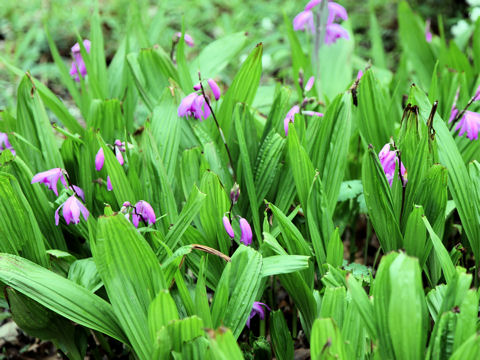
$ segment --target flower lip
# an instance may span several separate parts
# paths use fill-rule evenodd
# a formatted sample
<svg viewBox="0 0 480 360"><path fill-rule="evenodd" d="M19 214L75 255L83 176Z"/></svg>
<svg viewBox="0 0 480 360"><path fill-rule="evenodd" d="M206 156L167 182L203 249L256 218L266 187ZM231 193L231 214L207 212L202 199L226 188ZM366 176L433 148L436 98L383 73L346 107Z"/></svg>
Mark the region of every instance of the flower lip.
<svg viewBox="0 0 480 360"><path fill-rule="evenodd" d="M265 307L268 311L272 311L271 310L267 304L260 302L254 302L252 306L252 309L246 323L247 327L250 328L250 322L253 317L258 314L261 320L262 318L262 321L265 317L265 312L266 310L262 307Z"/></svg>
<svg viewBox="0 0 480 360"><path fill-rule="evenodd" d="M55 222L58 227L59 221L59 211L62 207L62 213L65 220L68 226L71 222L74 224L78 224L80 221L80 215L84 215L83 216L86 222L89 216L89 212L87 208L77 199L75 195L71 195L62 205L60 205L57 209L55 213Z"/></svg>
<svg viewBox="0 0 480 360"><path fill-rule="evenodd" d="M153 209L149 203L143 200L139 200L135 205L132 214L132 222L134 226L138 228L139 222L140 220L144 221L147 225L152 224L154 224L156 220L156 217Z"/></svg>
<svg viewBox="0 0 480 360"><path fill-rule="evenodd" d="M31 179L31 184L35 183L40 182L46 185L48 189L52 190L57 197L58 195L57 184L59 179L66 189L68 186L64 174L64 170L60 168L54 168L52 169L38 173Z"/></svg>

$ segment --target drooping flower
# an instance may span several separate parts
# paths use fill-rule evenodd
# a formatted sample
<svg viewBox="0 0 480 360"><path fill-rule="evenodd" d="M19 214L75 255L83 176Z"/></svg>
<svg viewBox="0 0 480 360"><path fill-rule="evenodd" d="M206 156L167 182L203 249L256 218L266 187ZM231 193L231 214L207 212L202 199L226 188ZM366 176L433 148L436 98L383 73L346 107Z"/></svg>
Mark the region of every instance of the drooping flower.
<svg viewBox="0 0 480 360"><path fill-rule="evenodd" d="M117 139L114 143L114 149L115 155L119 163L123 166L124 164L124 159L122 154L121 153L126 151L125 148L125 143ZM105 158L103 148L101 147L98 151L95 158L95 165L96 171L100 171L103 167Z"/></svg>
<svg viewBox="0 0 480 360"><path fill-rule="evenodd" d="M112 191L113 189L110 178L107 174L107 191Z"/></svg>
<svg viewBox="0 0 480 360"><path fill-rule="evenodd" d="M323 113L312 111L303 111L302 114L305 115L310 116L323 117L324 115Z"/></svg>
<svg viewBox="0 0 480 360"><path fill-rule="evenodd" d="M104 153L103 148L100 148L97 153L95 159L95 165L96 171L101 171L102 167L103 169L104 161Z"/></svg>
<svg viewBox="0 0 480 360"><path fill-rule="evenodd" d="M85 201L84 190L79 187L75 185L72 185L72 189L77 196L79 197L84 201Z"/></svg>
<svg viewBox="0 0 480 360"><path fill-rule="evenodd" d="M348 15L345 8L339 4L334 2L329 2L328 5L328 17L327 24L332 24L336 19L348 20Z"/></svg>
<svg viewBox="0 0 480 360"><path fill-rule="evenodd" d="M207 83L208 83L216 100L218 101L221 95L221 92L219 87L217 83L212 79L208 79Z"/></svg>
<svg viewBox="0 0 480 360"><path fill-rule="evenodd" d="M344 20L348 20L348 15L344 7L334 2L329 1L328 4L328 16L326 26L325 42L327 45L336 42L336 40L340 38L349 39L348 31L338 24L333 23L338 19ZM315 26L319 25L314 23L314 19L313 8L320 4L322 0L311 0L305 7L303 11L296 15L293 21L293 27L295 31L309 29L313 34L315 31Z"/></svg>
<svg viewBox="0 0 480 360"><path fill-rule="evenodd" d="M211 114L209 106L206 103L206 101L203 95L193 92L182 99L182 100L177 112L179 117L190 116L194 117L202 121L208 118Z"/></svg>
<svg viewBox="0 0 480 360"><path fill-rule="evenodd" d="M254 302L252 308L251 312L248 319L247 320L246 325L249 329L250 327L250 322L253 317L258 314L261 320L262 318L262 321L265 317L265 311L264 307L270 311L272 311L271 310L267 304L260 302Z"/></svg>
<svg viewBox="0 0 480 360"><path fill-rule="evenodd" d="M295 115L296 114L300 112L300 108L298 105L294 105L288 112L284 120L284 127L286 137L288 134L288 127L290 122L292 122L293 124Z"/></svg>
<svg viewBox="0 0 480 360"><path fill-rule="evenodd" d="M397 155L395 151L390 151L390 144L386 144L381 150L378 156L383 169L390 186L392 186L393 180L396 172L398 173L398 168L396 171L396 165L397 167L399 161ZM407 181L407 172L403 164L404 163L400 163L400 171L405 185Z"/></svg>
<svg viewBox="0 0 480 360"><path fill-rule="evenodd" d="M478 139L478 134L480 127L480 113L478 113L466 110L461 118L457 123L455 127L455 131L460 130L458 135L461 137L467 132L467 137L471 140ZM449 121L451 123L458 113L458 109L454 108L452 111Z"/></svg>
<svg viewBox="0 0 480 360"><path fill-rule="evenodd" d="M15 151L9 141L7 133L1 132L0 133L0 153L5 150L8 149L11 151L12 155L16 155Z"/></svg>
<svg viewBox="0 0 480 360"><path fill-rule="evenodd" d="M248 246L251 244L253 236L252 235L252 231L250 226L246 219L242 218L241 217L239 221L241 232L241 237L240 241L245 245Z"/></svg>
<svg viewBox="0 0 480 360"><path fill-rule="evenodd" d="M310 91L313 87L315 79L314 76L311 76L308 80L305 86L305 90L306 92Z"/></svg>
<svg viewBox="0 0 480 360"><path fill-rule="evenodd" d="M77 42L71 49L74 60L72 63L70 71L70 75L78 82L80 81L79 72L83 79L87 74L87 70L83 59L81 55L80 46ZM91 44L89 40L85 39L83 42L83 44L87 53L90 53Z"/></svg>
<svg viewBox="0 0 480 360"><path fill-rule="evenodd" d="M426 21L425 33L425 37L426 41L430 43L432 40L433 36L431 32L431 21L432 20L428 19Z"/></svg>
<svg viewBox="0 0 480 360"><path fill-rule="evenodd" d="M88 209L82 204L82 202L77 199L75 195L71 195L62 205L60 205L57 209L55 213L55 223L58 227L60 217L59 215L59 211L62 207L63 209L62 213L67 225L71 222L77 225L80 221L80 214L82 214L86 222L89 215Z"/></svg>
<svg viewBox="0 0 480 360"><path fill-rule="evenodd" d="M38 173L32 178L31 184L35 183L40 182L46 185L48 189L52 190L57 197L58 195L57 185L59 178L64 187L68 188L66 180L64 174L65 170L58 168L54 168L52 169Z"/></svg>
<svg viewBox="0 0 480 360"><path fill-rule="evenodd" d="M185 44L190 47L194 47L194 41L192 37L189 34L185 33L184 38ZM182 33L180 32L176 32L174 36L176 39L180 39L182 35Z"/></svg>
<svg viewBox="0 0 480 360"><path fill-rule="evenodd" d="M135 204L132 214L132 222L137 229L138 227L139 221L141 220L147 224L154 224L156 220L156 217L153 209L149 203L143 200L141 200Z"/></svg>
<svg viewBox="0 0 480 360"><path fill-rule="evenodd" d="M223 218L222 219L225 230L229 236L233 239L234 237L234 231L229 219L227 216L223 216Z"/></svg>
<svg viewBox="0 0 480 360"><path fill-rule="evenodd" d="M342 38L349 40L349 35L347 30L345 29L340 25L335 23L330 23L332 24L327 24L326 28L325 41L326 44L331 44L335 43L337 39Z"/></svg>
<svg viewBox="0 0 480 360"><path fill-rule="evenodd" d="M314 17L312 11L308 10L307 11L303 11L296 15L293 21L293 28L295 31L304 30L307 28L313 33L315 32Z"/></svg>

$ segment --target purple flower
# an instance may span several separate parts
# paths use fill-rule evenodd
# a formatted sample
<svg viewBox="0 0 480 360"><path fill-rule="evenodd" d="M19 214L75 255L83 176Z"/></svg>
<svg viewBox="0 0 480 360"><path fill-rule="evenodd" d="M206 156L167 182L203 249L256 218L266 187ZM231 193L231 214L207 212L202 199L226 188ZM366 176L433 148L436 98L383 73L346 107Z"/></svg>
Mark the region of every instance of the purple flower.
<svg viewBox="0 0 480 360"><path fill-rule="evenodd" d="M189 34L185 33L184 38L185 44L190 47L194 47L194 41L192 37ZM174 36L175 38L180 39L182 35L182 33L180 32L176 32Z"/></svg>
<svg viewBox="0 0 480 360"><path fill-rule="evenodd" d="M198 83L194 85L193 88L196 92L197 91L201 90L201 85L202 84Z"/></svg>
<svg viewBox="0 0 480 360"><path fill-rule="evenodd" d="M0 153L5 150L8 149L10 150L13 155L15 155L16 154L8 139L8 137L7 133L1 132L0 133Z"/></svg>
<svg viewBox="0 0 480 360"><path fill-rule="evenodd" d="M245 245L248 246L251 244L252 240L252 231L250 226L246 219L242 218L241 217L239 222L240 226L241 232L241 237L240 241Z"/></svg>
<svg viewBox="0 0 480 360"><path fill-rule="evenodd" d="M462 137L466 131L467 137L471 140L478 139L478 134L480 127L480 113L473 112L468 110L464 112L464 113L461 119L457 123L455 127L455 131L460 130L458 135ZM455 107L452 111L449 122L453 121L453 119L458 115L458 111Z"/></svg>
<svg viewBox="0 0 480 360"><path fill-rule="evenodd" d="M310 11L303 11L296 15L296 16L293 21L293 27L295 31L304 30L307 28L313 33L315 32L315 29L313 13Z"/></svg>
<svg viewBox="0 0 480 360"><path fill-rule="evenodd" d="M230 222L228 217L227 216L223 216L223 219L222 219L224 227L228 235L233 239L234 237L234 231L232 226Z"/></svg>
<svg viewBox="0 0 480 360"><path fill-rule="evenodd" d="M306 92L310 91L313 87L315 79L314 76L311 76L308 80L306 84L305 89Z"/></svg>
<svg viewBox="0 0 480 360"><path fill-rule="evenodd" d="M86 222L90 213L85 206L73 195L72 195L61 205L57 209L55 213L55 223L58 227L59 221L59 217L60 219L59 212L60 208L64 208L62 212L67 225L71 222L77 225L80 221L80 214L82 214Z"/></svg>
<svg viewBox="0 0 480 360"><path fill-rule="evenodd" d="M77 196L80 197L84 202L85 200L84 191L79 187L75 185L72 185L72 189Z"/></svg>
<svg viewBox="0 0 480 360"><path fill-rule="evenodd" d="M50 189L54 192L56 196L58 196L57 185L59 178L64 187L68 188L66 180L64 174L64 170L60 168L54 168L43 172L37 173L32 179L31 184L39 182L43 183Z"/></svg>
<svg viewBox="0 0 480 360"><path fill-rule="evenodd" d="M334 2L329 2L328 5L328 17L327 24L331 24L337 19L348 20L348 15L344 7Z"/></svg>
<svg viewBox="0 0 480 360"><path fill-rule="evenodd" d="M310 0L307 4L304 9L304 11L309 11L314 7L320 4L322 0Z"/></svg>
<svg viewBox="0 0 480 360"><path fill-rule="evenodd" d="M392 186L394 175L395 177L395 169L398 163L398 158L395 151L390 151L390 144L386 144L382 149L379 154L379 159L385 174L390 186ZM403 164L404 163L400 163L401 169L401 173L405 185L407 181L407 172Z"/></svg>
<svg viewBox="0 0 480 360"><path fill-rule="evenodd" d="M74 60L72 63L70 71L70 75L78 82L80 81L79 74L84 78L87 74L87 70L83 59L80 50L80 46L77 42L71 49ZM90 53L91 44L89 40L85 39L83 42L83 44L87 53Z"/></svg>
<svg viewBox="0 0 480 360"><path fill-rule="evenodd" d="M210 109L206 102L205 98L201 95L200 95L195 92L190 94L183 98L177 112L179 117L190 116L194 117L202 121L206 119L210 116Z"/></svg>
<svg viewBox="0 0 480 360"><path fill-rule="evenodd" d="M216 82L212 79L208 79L208 81L207 81L211 89L216 100L218 101L219 97L220 99L221 92L219 87Z"/></svg>
<svg viewBox="0 0 480 360"><path fill-rule="evenodd" d="M301 113L308 116L312 116L323 117L324 115L323 113L312 111L304 111Z"/></svg>
<svg viewBox="0 0 480 360"><path fill-rule="evenodd" d="M112 191L113 189L110 178L107 174L107 191Z"/></svg>
<svg viewBox="0 0 480 360"><path fill-rule="evenodd" d="M249 329L250 327L250 322L253 317L258 314L261 320L262 318L262 321L265 317L265 310L263 307L263 306L270 311L272 310L264 303L260 302L254 302L252 308L251 312L248 319L247 320L246 325Z"/></svg>
<svg viewBox="0 0 480 360"><path fill-rule="evenodd" d="M289 110L284 120L284 127L286 137L288 134L288 127L290 122L294 122L294 115L300 112L300 107L297 105L295 105Z"/></svg>
<svg viewBox="0 0 480 360"><path fill-rule="evenodd" d="M337 39L342 38L346 39L347 40L349 39L349 35L347 30L342 27L341 25L333 23L326 25L325 43L327 44L327 45L335 43Z"/></svg>
<svg viewBox="0 0 480 360"><path fill-rule="evenodd" d="M135 204L132 214L132 221L135 227L138 228L139 221L141 220L147 224L154 224L156 220L156 217L153 209L150 204L143 200L141 200Z"/></svg>
<svg viewBox="0 0 480 360"><path fill-rule="evenodd" d="M100 171L103 167L104 163L104 153L103 148L100 148L97 153L95 159L95 165L96 171Z"/></svg>
<svg viewBox="0 0 480 360"><path fill-rule="evenodd" d="M425 37L426 41L430 43L432 40L433 36L430 29L431 25L431 23L430 19L428 19L426 20L425 33Z"/></svg>
<svg viewBox="0 0 480 360"><path fill-rule="evenodd" d="M363 71L361 70L359 70L357 74L357 80L360 80L363 76Z"/></svg>

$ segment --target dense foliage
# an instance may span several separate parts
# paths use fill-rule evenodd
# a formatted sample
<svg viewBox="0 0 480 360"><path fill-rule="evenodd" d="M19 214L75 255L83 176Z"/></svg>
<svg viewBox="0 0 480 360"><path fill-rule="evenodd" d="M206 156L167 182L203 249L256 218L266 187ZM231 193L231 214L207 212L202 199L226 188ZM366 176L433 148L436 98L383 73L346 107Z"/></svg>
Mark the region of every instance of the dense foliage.
<svg viewBox="0 0 480 360"><path fill-rule="evenodd" d="M292 359L308 352L312 359L479 359L480 339L478 334L480 242L480 112L480 20L468 19L452 30L453 39L443 25L452 25L452 18L421 19L404 0L390 10L398 21L398 48L391 53L373 0L368 5L368 31L361 36L347 4L315 0L297 7L295 16L283 15L282 23L262 23L252 37L261 39L263 27L272 31L264 42L255 43L245 30L223 34L208 42L189 27L199 21L185 16L166 37L160 10L148 24L141 21L146 9L134 2L129 5L125 28L107 28L118 45L112 49L105 25L109 21L95 5L88 34L72 30L71 59L66 62L47 21L44 30L57 74L46 84L41 81L41 68L25 73L29 65L0 53L0 64L19 85L0 114L0 282L4 289L0 305L8 310L19 327L29 335L52 341L68 359L130 357L141 359ZM247 8L253 15L242 20L247 28L263 14ZM359 36L371 43L367 51L354 43Z"/></svg>

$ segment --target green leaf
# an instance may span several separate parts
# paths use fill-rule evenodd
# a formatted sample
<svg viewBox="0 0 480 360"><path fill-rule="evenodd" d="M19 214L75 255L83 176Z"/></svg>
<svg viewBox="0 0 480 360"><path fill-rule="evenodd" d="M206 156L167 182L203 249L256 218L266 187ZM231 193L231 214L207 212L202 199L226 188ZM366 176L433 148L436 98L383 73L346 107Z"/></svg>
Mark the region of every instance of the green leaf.
<svg viewBox="0 0 480 360"><path fill-rule="evenodd" d="M213 42L202 48L198 56L194 60L190 62L190 75L192 79L197 79L199 70L203 79L212 78L219 74L240 52L245 46L247 42L247 35L244 31L227 35Z"/></svg>
<svg viewBox="0 0 480 360"><path fill-rule="evenodd" d="M322 299L321 309L319 314L320 318L332 318L335 322L336 325L340 328L342 328L346 309L346 292L345 287L332 287L328 286L330 287L326 287L324 295Z"/></svg>
<svg viewBox="0 0 480 360"><path fill-rule="evenodd" d="M150 339L147 319L149 306L159 291L166 288L162 270L154 253L145 240L122 214L99 218L95 243L92 253L105 286L110 301L117 317L138 356L142 359L149 359L153 348Z"/></svg>
<svg viewBox="0 0 480 360"><path fill-rule="evenodd" d="M177 307L170 293L166 290L161 290L152 302L150 303L148 311L148 322L150 333L152 340L156 340L157 336L157 332L163 327L168 325L171 321L178 320L179 318Z"/></svg>
<svg viewBox="0 0 480 360"><path fill-rule="evenodd" d="M261 63L263 48L262 43L259 43L247 58L236 75L226 94L225 94L219 111L217 114L217 118L227 140L230 139L232 122L231 119L235 105L239 102L249 105L252 103L259 84L262 68L262 61Z"/></svg>
<svg viewBox="0 0 480 360"><path fill-rule="evenodd" d="M242 353L231 330L222 327L216 331L212 331L209 335L210 335L210 344L206 359L213 360L243 360L244 358Z"/></svg>
<svg viewBox="0 0 480 360"><path fill-rule="evenodd" d="M230 272L236 276L230 279L230 296L224 321L225 326L231 329L235 337L238 338L244 328L248 317L252 309L252 305L256 299L260 286L262 270L262 258L260 254L251 248L241 245L231 258L232 266Z"/></svg>
<svg viewBox="0 0 480 360"><path fill-rule="evenodd" d="M343 244L340 238L338 227L332 234L332 236L328 243L327 250L327 260L326 258L327 263L333 266L337 267L341 267L343 263L343 259L344 249Z"/></svg>
<svg viewBox="0 0 480 360"><path fill-rule="evenodd" d="M70 266L68 273L68 279L69 279L78 284L95 293L103 284L99 275L94 261L92 257L87 258L74 261Z"/></svg>
<svg viewBox="0 0 480 360"><path fill-rule="evenodd" d="M329 318L320 318L315 321L313 325L311 340L310 339L311 347L311 358L316 360L325 359L346 359L346 354L344 344L341 333L338 328L333 319Z"/></svg>
<svg viewBox="0 0 480 360"><path fill-rule="evenodd" d="M277 256L264 257L263 260L262 273L262 277L274 275L292 273L298 271L307 269L309 266L309 256L293 255L275 255Z"/></svg>
<svg viewBox="0 0 480 360"><path fill-rule="evenodd" d="M49 309L79 324L101 332L127 344L128 342L111 305L85 288L57 274L18 256L7 254L0 254L0 280L9 286L24 294Z"/></svg>
<svg viewBox="0 0 480 360"><path fill-rule="evenodd" d="M289 360L294 358L294 345L292 339L292 337L284 317L281 311L277 310L270 313L270 324L272 343L274 352L277 359L282 360Z"/></svg>
<svg viewBox="0 0 480 360"><path fill-rule="evenodd" d="M373 148L369 147L363 159L362 166L362 181L364 189L364 194L369 216L375 229L376 234L383 249L386 252L398 249L402 243L402 237L399 226L398 221L395 216L392 194L384 172L377 155Z"/></svg>
<svg viewBox="0 0 480 360"><path fill-rule="evenodd" d="M388 99L386 99L381 87L372 70L367 70L359 82L358 91L358 111L359 109L358 126L359 130L365 145L372 144L376 150L380 149L389 141L390 137L394 135L394 121L388 121L386 116Z"/></svg>

